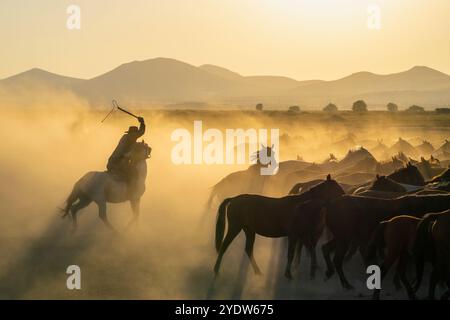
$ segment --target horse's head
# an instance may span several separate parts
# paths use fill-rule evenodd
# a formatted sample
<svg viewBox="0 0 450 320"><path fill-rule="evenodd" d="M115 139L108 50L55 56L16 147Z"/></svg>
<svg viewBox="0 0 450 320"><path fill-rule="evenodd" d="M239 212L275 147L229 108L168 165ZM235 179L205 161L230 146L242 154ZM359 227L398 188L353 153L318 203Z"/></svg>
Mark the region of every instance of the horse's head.
<svg viewBox="0 0 450 320"><path fill-rule="evenodd" d="M429 160L429 163L432 165L436 166L440 166L440 160L437 158L433 157L433 156L432 154Z"/></svg>
<svg viewBox="0 0 450 320"><path fill-rule="evenodd" d="M326 200L332 200L345 194L345 192L342 188L335 180L331 179L331 175L329 174L328 173L326 180L311 188L308 192L314 198L320 198Z"/></svg>
<svg viewBox="0 0 450 320"><path fill-rule="evenodd" d="M389 178L385 176L381 176L377 175L375 180L372 184L370 188L370 190L382 191L399 192L405 192L406 190L405 188L398 183Z"/></svg>
<svg viewBox="0 0 450 320"><path fill-rule="evenodd" d="M402 161L403 164L407 163L411 160L401 151L399 151L396 156L397 159L401 161Z"/></svg>
<svg viewBox="0 0 450 320"><path fill-rule="evenodd" d="M133 147L129 154L130 159L134 162L138 162L144 160L145 160L151 157L151 153L152 149L143 139L142 142L136 142Z"/></svg>
<svg viewBox="0 0 450 320"><path fill-rule="evenodd" d="M268 147L269 146L260 145L262 146L260 150L256 151L252 156L252 160L256 160L256 163L260 165L268 165L275 162L275 153L274 146Z"/></svg>
<svg viewBox="0 0 450 320"><path fill-rule="evenodd" d="M393 173L388 176L388 178L390 178L398 182L412 185L421 186L425 185L425 181L422 175L416 166L411 164L411 162L408 162L405 167L397 170Z"/></svg>

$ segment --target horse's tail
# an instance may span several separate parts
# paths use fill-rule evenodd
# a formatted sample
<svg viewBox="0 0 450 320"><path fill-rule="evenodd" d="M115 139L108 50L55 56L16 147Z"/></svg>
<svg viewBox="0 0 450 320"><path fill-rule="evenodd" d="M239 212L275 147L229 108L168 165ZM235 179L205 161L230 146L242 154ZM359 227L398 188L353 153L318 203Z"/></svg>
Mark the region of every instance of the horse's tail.
<svg viewBox="0 0 450 320"><path fill-rule="evenodd" d="M216 191L217 185L217 184L213 186L207 202L206 205L206 210L208 211L212 209L212 204L214 199L217 194L217 189Z"/></svg>
<svg viewBox="0 0 450 320"><path fill-rule="evenodd" d="M79 198L79 194L77 186L77 184L76 183L72 190L65 202L65 207L63 208L59 208L60 211L62 215L62 218L65 218L70 213L70 209L74 202Z"/></svg>
<svg viewBox="0 0 450 320"><path fill-rule="evenodd" d="M225 218L227 210L227 208L230 202L231 198L226 198L220 205L218 211L218 213L216 225L215 244L217 252L218 252L222 244L225 228Z"/></svg>
<svg viewBox="0 0 450 320"><path fill-rule="evenodd" d="M377 252L379 252L384 249L385 245L385 241L384 237L385 229L388 223L388 221L381 221L373 233L371 241L369 243L367 250L367 261L371 262L375 260Z"/></svg>
<svg viewBox="0 0 450 320"><path fill-rule="evenodd" d="M413 253L415 258L416 270L416 277L414 287L415 292L420 288L421 282L423 278L425 259L425 255L433 255L433 252L426 252L429 250L433 250L433 246L430 245L430 236L429 232L431 224L437 219L438 214L426 214L423 218L418 224L417 229L416 236L413 249Z"/></svg>

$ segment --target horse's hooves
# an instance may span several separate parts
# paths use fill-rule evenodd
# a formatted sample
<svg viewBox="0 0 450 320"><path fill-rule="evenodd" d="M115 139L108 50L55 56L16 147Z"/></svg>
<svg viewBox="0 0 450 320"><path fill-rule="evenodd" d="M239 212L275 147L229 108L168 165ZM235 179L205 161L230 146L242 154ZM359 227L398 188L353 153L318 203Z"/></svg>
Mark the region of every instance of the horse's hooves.
<svg viewBox="0 0 450 320"><path fill-rule="evenodd" d="M345 284L343 285L345 290L348 291L354 290L354 287L352 285L348 284Z"/></svg>
<svg viewBox="0 0 450 320"><path fill-rule="evenodd" d="M290 280L292 279L292 277L291 273L285 273L285 277Z"/></svg>
<svg viewBox="0 0 450 320"><path fill-rule="evenodd" d="M327 270L325 274L325 280L327 280L331 278L333 276L334 272L335 271L330 270Z"/></svg>

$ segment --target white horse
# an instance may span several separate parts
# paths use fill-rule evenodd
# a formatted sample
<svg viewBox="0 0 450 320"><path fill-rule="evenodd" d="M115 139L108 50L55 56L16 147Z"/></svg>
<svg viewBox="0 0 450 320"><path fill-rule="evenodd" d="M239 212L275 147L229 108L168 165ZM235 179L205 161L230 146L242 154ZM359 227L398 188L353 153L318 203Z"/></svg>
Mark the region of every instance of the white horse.
<svg viewBox="0 0 450 320"><path fill-rule="evenodd" d="M114 229L109 222L106 215L107 203L119 203L129 201L133 212L133 216L127 226L131 226L137 220L139 215L140 199L145 191L145 181L147 173L147 167L146 160L150 158L151 148L143 141L135 144L128 156L132 164L136 168L137 172L135 187L130 193L126 182L105 171L104 172L94 171L86 173L81 179L76 182L71 193L67 199L65 208L60 210L63 212L63 218L71 213L73 232L77 227L77 212L86 207L93 201L97 204L99 211L99 216L108 228L114 231Z"/></svg>

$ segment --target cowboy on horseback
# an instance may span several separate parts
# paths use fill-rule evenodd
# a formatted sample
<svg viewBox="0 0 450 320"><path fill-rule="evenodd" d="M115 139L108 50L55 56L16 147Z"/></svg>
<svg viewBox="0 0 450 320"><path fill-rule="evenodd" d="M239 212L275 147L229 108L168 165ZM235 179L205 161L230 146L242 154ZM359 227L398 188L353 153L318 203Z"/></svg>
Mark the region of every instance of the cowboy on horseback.
<svg viewBox="0 0 450 320"><path fill-rule="evenodd" d="M129 128L121 138L118 144L108 160L107 167L107 171L121 179L126 180L129 186L132 187L132 183L135 177L135 169L129 158L129 153L132 149L136 142L138 138L144 135L145 131L145 123L144 118L138 116L138 120L140 124L139 128L135 126L130 126Z"/></svg>

